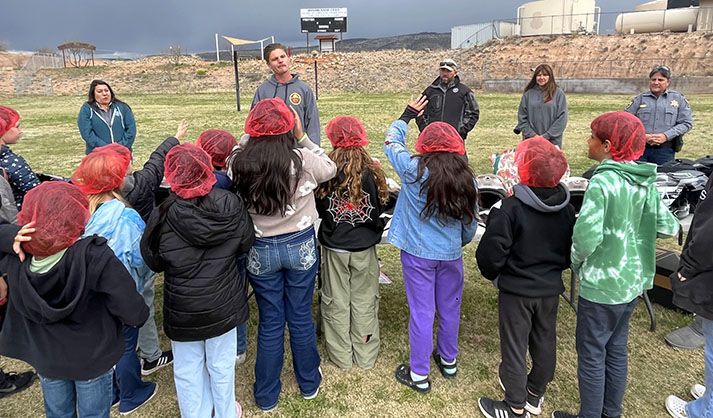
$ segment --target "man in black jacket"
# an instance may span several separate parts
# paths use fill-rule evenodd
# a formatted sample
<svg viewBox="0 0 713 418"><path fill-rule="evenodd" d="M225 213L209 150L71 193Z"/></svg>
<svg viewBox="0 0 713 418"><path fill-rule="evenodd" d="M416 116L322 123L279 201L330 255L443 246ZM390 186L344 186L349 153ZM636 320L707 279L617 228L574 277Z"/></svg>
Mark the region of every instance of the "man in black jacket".
<svg viewBox="0 0 713 418"><path fill-rule="evenodd" d="M681 256L678 271L670 276L673 294L673 302L678 306L688 311L693 312L702 317L702 326L705 339L705 388L695 384L691 389L691 394L698 399L688 403L674 395L668 396L665 402L666 408L673 417L703 417L713 413L713 266L713 203L713 199L707 196L713 192L713 177L711 177L701 194Z"/></svg>
<svg viewBox="0 0 713 418"><path fill-rule="evenodd" d="M453 126L465 141L469 132L473 129L479 118L479 107L471 89L461 82L458 76L457 65L452 59L444 59L439 66L440 76L421 93L428 98L428 103L422 114L415 119L421 132L427 125L435 121L445 122Z"/></svg>

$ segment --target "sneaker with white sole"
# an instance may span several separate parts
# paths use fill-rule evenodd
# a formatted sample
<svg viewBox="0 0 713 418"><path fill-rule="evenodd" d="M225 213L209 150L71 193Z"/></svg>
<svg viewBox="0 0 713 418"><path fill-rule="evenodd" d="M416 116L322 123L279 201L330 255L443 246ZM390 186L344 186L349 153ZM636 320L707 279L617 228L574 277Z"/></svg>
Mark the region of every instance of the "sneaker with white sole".
<svg viewBox="0 0 713 418"><path fill-rule="evenodd" d="M578 415L574 414L570 414L564 411L558 410L557 410L552 413L551 418L578 418Z"/></svg>
<svg viewBox="0 0 713 418"><path fill-rule="evenodd" d="M690 392L694 399L698 399L702 397L705 393L706 387L700 384L695 384L691 387Z"/></svg>
<svg viewBox="0 0 713 418"><path fill-rule="evenodd" d="M306 400L311 400L317 397L321 384L320 380L320 384L314 392L310 394L303 394L303 398ZM321 366L318 366L318 371L320 375L321 380L322 380L323 376L322 369L321 371Z"/></svg>
<svg viewBox="0 0 713 418"><path fill-rule="evenodd" d="M129 410L123 411L119 411L120 415L128 415L134 412L141 407L145 405L154 398L158 391L158 383L154 383L154 390L151 394L145 401L140 404Z"/></svg>
<svg viewBox="0 0 713 418"><path fill-rule="evenodd" d="M538 396L530 394L528 390L526 403L525 408L530 414L534 415L538 415L542 413L542 407L544 400L544 396Z"/></svg>
<svg viewBox="0 0 713 418"><path fill-rule="evenodd" d="M544 396L540 396L532 395L528 390L527 395L527 399L526 404L524 409L528 411L531 415L538 415L542 413L542 405L544 401ZM506 390L502 381L498 375L499 386L500 386L504 393Z"/></svg>
<svg viewBox="0 0 713 418"><path fill-rule="evenodd" d="M478 406L483 415L488 418L530 418L530 412L524 411L522 415L516 415L512 410L508 404L503 401L498 401L485 397L478 398Z"/></svg>
<svg viewBox="0 0 713 418"><path fill-rule="evenodd" d="M674 418L687 418L687 415L685 411L685 407L687 402L678 397L674 395L671 395L666 398L665 402L665 406L670 415Z"/></svg>
<svg viewBox="0 0 713 418"><path fill-rule="evenodd" d="M245 362L246 360L246 352L238 354L237 353L236 360L236 364L241 364Z"/></svg>
<svg viewBox="0 0 713 418"><path fill-rule="evenodd" d="M141 373L143 376L147 376L164 367L170 365L173 361L173 357L172 350L163 351L157 359L153 361L148 361L144 359L141 359Z"/></svg>

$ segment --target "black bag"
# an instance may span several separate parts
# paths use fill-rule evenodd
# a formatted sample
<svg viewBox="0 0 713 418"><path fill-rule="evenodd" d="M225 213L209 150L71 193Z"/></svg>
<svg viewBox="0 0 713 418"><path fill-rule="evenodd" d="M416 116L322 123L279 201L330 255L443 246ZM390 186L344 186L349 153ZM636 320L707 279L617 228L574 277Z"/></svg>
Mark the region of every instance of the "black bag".
<svg viewBox="0 0 713 418"><path fill-rule="evenodd" d="M683 135L681 135L674 137L671 141L674 152L679 152L682 150L683 144Z"/></svg>

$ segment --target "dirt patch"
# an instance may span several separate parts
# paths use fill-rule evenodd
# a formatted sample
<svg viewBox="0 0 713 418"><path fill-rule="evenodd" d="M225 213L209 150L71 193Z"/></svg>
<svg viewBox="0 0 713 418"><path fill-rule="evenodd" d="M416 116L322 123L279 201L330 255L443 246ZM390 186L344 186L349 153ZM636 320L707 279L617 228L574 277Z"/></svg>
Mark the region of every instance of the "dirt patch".
<svg viewBox="0 0 713 418"><path fill-rule="evenodd" d="M509 79L530 78L530 68L544 62L552 64L557 78L613 78L645 77L652 65L665 64L672 68L674 76L697 75L713 75L713 49L709 33L659 33L627 35L579 35L512 38L493 40L479 48L463 50L389 50L365 52L340 52L320 55L316 58L320 92L393 92L420 91L437 76L437 62L449 56L458 62L462 81L478 89L483 79ZM193 93L234 90L233 64L229 62L206 62L197 57L184 57L179 65L174 65L168 57L148 57L133 61L106 61L94 67L40 70L32 76L32 82L25 92L45 92L49 82L53 94L66 95L82 94L92 79L101 78L108 81L117 92ZM239 64L241 91L251 92L270 74L264 62L258 59L240 59ZM292 71L313 86L315 61L309 54L294 55ZM14 94L15 68L0 65L0 94Z"/></svg>

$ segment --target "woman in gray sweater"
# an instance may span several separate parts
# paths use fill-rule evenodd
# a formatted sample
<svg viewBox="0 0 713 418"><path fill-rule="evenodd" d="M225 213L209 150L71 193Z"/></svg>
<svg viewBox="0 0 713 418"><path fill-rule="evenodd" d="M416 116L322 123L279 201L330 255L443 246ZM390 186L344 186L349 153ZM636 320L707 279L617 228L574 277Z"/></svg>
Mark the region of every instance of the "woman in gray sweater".
<svg viewBox="0 0 713 418"><path fill-rule="evenodd" d="M552 69L548 64L540 64L534 70L532 78L525 88L518 110L518 124L515 130L521 132L524 138L530 138L538 135L542 136L558 147L562 148L562 135L566 127L568 115L567 104L564 92L556 84Z"/></svg>

